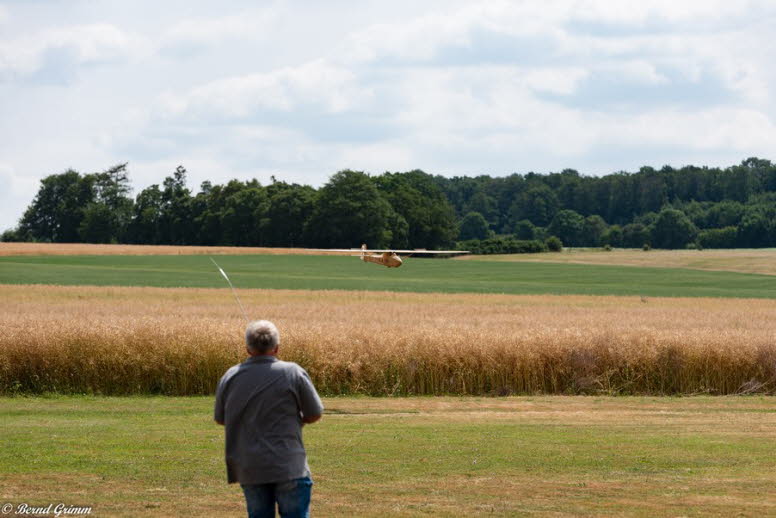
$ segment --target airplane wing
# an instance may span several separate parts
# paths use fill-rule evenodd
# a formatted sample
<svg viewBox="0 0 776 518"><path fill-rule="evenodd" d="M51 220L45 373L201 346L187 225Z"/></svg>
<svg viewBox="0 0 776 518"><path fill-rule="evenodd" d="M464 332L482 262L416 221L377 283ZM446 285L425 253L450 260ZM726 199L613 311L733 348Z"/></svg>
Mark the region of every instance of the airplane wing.
<svg viewBox="0 0 776 518"><path fill-rule="evenodd" d="M308 250L321 252L336 253L350 253L348 254L357 253L378 253L393 252L399 254L466 254L470 253L469 251L451 250L428 250L424 249L410 250L388 249L369 249L354 248L350 249L308 249Z"/></svg>
<svg viewBox="0 0 776 518"><path fill-rule="evenodd" d="M465 254L470 253L469 251L451 250L428 250L424 249L410 250L384 249L386 250L366 250L367 252L380 253L389 252L393 252L399 254L461 254Z"/></svg>

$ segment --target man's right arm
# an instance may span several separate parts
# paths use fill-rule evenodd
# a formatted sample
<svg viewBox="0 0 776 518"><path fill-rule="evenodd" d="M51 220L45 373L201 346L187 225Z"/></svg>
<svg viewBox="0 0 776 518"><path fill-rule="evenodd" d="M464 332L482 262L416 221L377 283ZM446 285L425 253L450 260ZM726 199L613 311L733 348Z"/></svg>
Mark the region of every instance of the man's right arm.
<svg viewBox="0 0 776 518"><path fill-rule="evenodd" d="M305 424L312 424L320 420L322 416L323 415L307 416L303 415L302 418L302 422Z"/></svg>
<svg viewBox="0 0 776 518"><path fill-rule="evenodd" d="M226 383L228 379L228 370L219 381L216 389L214 411L214 419L217 424L224 425L225 417L225 396L226 398L225 389Z"/></svg>

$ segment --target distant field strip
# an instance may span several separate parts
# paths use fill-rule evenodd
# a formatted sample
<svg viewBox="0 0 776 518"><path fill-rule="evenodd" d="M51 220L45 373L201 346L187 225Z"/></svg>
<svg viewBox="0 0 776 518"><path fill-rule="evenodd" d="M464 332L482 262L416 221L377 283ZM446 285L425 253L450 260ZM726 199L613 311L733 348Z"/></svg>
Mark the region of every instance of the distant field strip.
<svg viewBox="0 0 776 518"><path fill-rule="evenodd" d="M564 249L562 253L519 254L480 256L462 256L455 260L469 260L511 262L539 262L577 264L615 265L649 267L661 267L763 274L776 276L776 249L693 250L652 250L648 251L629 249L616 249L608 252L601 249Z"/></svg>
<svg viewBox="0 0 776 518"><path fill-rule="evenodd" d="M663 268L624 266L538 263L409 258L400 269L390 269L362 262L354 257L287 255L221 255L217 259L238 288L389 291L412 292L536 294L567 294L696 297L776 298L776 276ZM0 283L13 284L100 285L174 287L224 287L224 281L206 255L167 256L14 256L0 257Z"/></svg>
<svg viewBox="0 0 776 518"><path fill-rule="evenodd" d="M771 516L776 508L776 401L771 396L717 398L541 397L519 398L325 398L326 413L320 423L304 428L304 439L315 484L311 515L339 517L478 516ZM28 398L0 398L0 502L59 503L93 505L93 516L127 516L245 517L245 504L239 486L225 484L223 430L212 422L212 398L104 398L82 397Z"/></svg>
<svg viewBox="0 0 776 518"><path fill-rule="evenodd" d="M478 255L457 256L455 260L495 261L500 262L536 262L610 265L690 269L776 275L776 249L671 250L616 249L608 252L598 248L567 248L561 253L515 254L482 256ZM0 243L0 257L10 256L129 255L133 256L154 255L305 255L332 255L322 250L299 248L151 245L127 245L72 243L68 244L46 243Z"/></svg>
<svg viewBox="0 0 776 518"><path fill-rule="evenodd" d="M276 321L283 337L281 357L302 364L324 394L412 395L417 394L501 395L510 394L694 394L775 393L776 385L776 301L764 299L703 299L576 296L535 296L322 291L239 290L249 316ZM1 285L0 306L0 393L39 393L43 392L123 394L210 394L224 369L244 358L243 321L228 289L172 289L117 287L66 287Z"/></svg>
<svg viewBox="0 0 776 518"><path fill-rule="evenodd" d="M260 254L275 255L280 254L287 255L291 254L306 255L325 255L324 251L299 248L236 247L218 246L188 246L166 245L130 245L108 244L66 243L0 243L0 257L7 256L98 255L221 255Z"/></svg>

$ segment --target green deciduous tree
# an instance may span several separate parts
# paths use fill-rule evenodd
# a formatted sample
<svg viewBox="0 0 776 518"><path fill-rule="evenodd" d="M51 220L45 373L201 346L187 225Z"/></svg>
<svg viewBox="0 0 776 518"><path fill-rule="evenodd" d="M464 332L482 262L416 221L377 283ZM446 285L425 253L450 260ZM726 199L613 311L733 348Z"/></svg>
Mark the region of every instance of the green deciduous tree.
<svg viewBox="0 0 776 518"><path fill-rule="evenodd" d="M181 166L159 184L145 188L132 201L126 163L97 173L83 174L70 170L44 178L36 195L16 227L6 238L57 242L82 241L176 244L261 244L275 246L333 246L332 239L357 247L363 239L373 246L424 248L449 247L458 236L459 225L469 212L481 213L491 229L525 238L545 239L553 233L561 234L568 245L641 247L656 240L655 246L677 246L688 237L671 234L666 228L685 234L694 233L679 217L668 217L662 209L681 210L702 236L696 243L728 244L732 227L736 229L736 246L776 246L776 163L753 157L727 168L685 166L680 169L643 167L636 173L620 172L600 177L585 176L570 168L559 173L445 178L417 170L371 177L350 171L325 190L274 181L264 188L257 180L234 180L220 186L205 181L194 197L186 185L186 170ZM585 218L580 236L578 220L563 209ZM350 190L358 195L353 198L340 195ZM605 231L606 222L618 225ZM725 233L704 231L725 228Z"/></svg>
<svg viewBox="0 0 776 518"><path fill-rule="evenodd" d="M130 196L131 190L126 162L115 166L105 171L88 175L93 179L94 201L83 208L83 218L78 229L80 240L84 242L98 243L125 242L133 214L133 201Z"/></svg>
<svg viewBox="0 0 776 518"><path fill-rule="evenodd" d="M631 223L622 227L622 246L628 248L642 248L644 244L651 244L651 235L648 227L640 223Z"/></svg>
<svg viewBox="0 0 776 518"><path fill-rule="evenodd" d="M666 208L661 210L651 228L651 243L652 247L668 249L684 248L689 243L693 242L697 234L697 229L695 226L683 212L675 209Z"/></svg>
<svg viewBox="0 0 776 518"><path fill-rule="evenodd" d="M262 231L266 246L300 246L305 244L303 238L305 224L313 212L316 193L312 187L295 184L288 184L284 182L276 182L266 187L269 205L262 221Z"/></svg>
<svg viewBox="0 0 776 518"><path fill-rule="evenodd" d="M105 243L118 242L116 232L118 225L116 216L109 207L101 203L92 203L87 205L83 212L84 217L82 219L78 230L80 241L88 243Z"/></svg>
<svg viewBox="0 0 776 518"><path fill-rule="evenodd" d="M462 219L459 232L459 239L463 241L465 240L478 239L486 239L492 236L492 232L487 221L482 214L475 212L470 212Z"/></svg>
<svg viewBox="0 0 776 518"><path fill-rule="evenodd" d="M133 210L134 215L132 221L129 226L129 241L138 244L158 244L163 243L160 227L162 208L162 193L157 184L154 184L140 191L136 198Z"/></svg>
<svg viewBox="0 0 776 518"><path fill-rule="evenodd" d="M562 251L563 245L562 241L556 236L550 236L545 240L545 244L550 252L558 252Z"/></svg>
<svg viewBox="0 0 776 518"><path fill-rule="evenodd" d="M737 229L734 225L722 228L716 228L700 231L697 240L700 245L704 248L716 249L729 248L735 248L737 243Z"/></svg>
<svg viewBox="0 0 776 518"><path fill-rule="evenodd" d="M36 241L65 242L80 242L79 228L83 219L85 208L95 200L94 183L94 177L90 175L83 176L75 170L68 170L63 173L48 176L41 180L41 187L20 221L19 228L20 234Z"/></svg>
<svg viewBox="0 0 776 518"><path fill-rule="evenodd" d="M261 223L266 215L269 205L267 194L258 184L247 184L241 189L225 198L221 216L222 243L237 246L260 246L264 244L262 240L262 227L267 227Z"/></svg>
<svg viewBox="0 0 776 518"><path fill-rule="evenodd" d="M480 213L486 220L491 228L498 228L500 219L497 200L482 190L478 190L465 204L463 210L464 214L475 212Z"/></svg>
<svg viewBox="0 0 776 518"><path fill-rule="evenodd" d="M746 210L745 205L738 202L730 201L723 201L712 205L706 210L704 225L705 228L721 228L731 226L737 226L741 221Z"/></svg>
<svg viewBox="0 0 776 518"><path fill-rule="evenodd" d="M610 225L607 229L603 234L601 240L601 244L606 245L613 247L624 247L624 242L623 229L618 225Z"/></svg>
<svg viewBox="0 0 776 518"><path fill-rule="evenodd" d="M532 240L536 238L536 229L535 225L528 220L519 220L515 225L514 229L514 233L517 239L524 240Z"/></svg>
<svg viewBox="0 0 776 518"><path fill-rule="evenodd" d="M161 211L159 223L162 243L180 245L192 242L195 234L195 230L192 223L191 204L191 194L186 184L187 170L182 166L178 166L172 176L166 177L163 182Z"/></svg>
<svg viewBox="0 0 776 518"><path fill-rule="evenodd" d="M585 218L581 240L583 245L588 246L597 247L602 245L602 238L607 229L607 224L601 216L595 215L591 215Z"/></svg>
<svg viewBox="0 0 776 518"><path fill-rule="evenodd" d="M315 206L305 229L306 241L321 247L359 247L363 242L374 248L381 248L389 246L393 239L393 233L390 226L395 217L394 212L387 200L382 195L372 179L363 172L345 170L337 173L330 178L329 182L320 189L315 201Z"/></svg>
<svg viewBox="0 0 776 518"><path fill-rule="evenodd" d="M405 173L385 173L375 179L377 186L400 218L392 225L394 234L393 242L396 247L425 248L438 248L450 246L457 236L457 228L454 211L441 189L430 175L418 170ZM406 224L406 241L401 239L401 228Z"/></svg>
<svg viewBox="0 0 776 518"><path fill-rule="evenodd" d="M764 211L758 208L754 208L747 211L737 229L737 242L740 247L757 248L769 246L770 242L769 236L772 224Z"/></svg>
<svg viewBox="0 0 776 518"><path fill-rule="evenodd" d="M519 195L518 199L514 202L510 208L510 220L516 222L520 220L526 219L538 226L543 226L548 225L555 215L559 208L559 202L556 194L547 186L541 183L534 183Z"/></svg>
<svg viewBox="0 0 776 518"><path fill-rule="evenodd" d="M0 234L0 242L19 242L24 241L23 236L19 235L18 229L8 229Z"/></svg>
<svg viewBox="0 0 776 518"><path fill-rule="evenodd" d="M572 210L560 210L554 217L548 228L548 232L552 235L557 236L566 246L579 246L582 242L585 220L580 214Z"/></svg>

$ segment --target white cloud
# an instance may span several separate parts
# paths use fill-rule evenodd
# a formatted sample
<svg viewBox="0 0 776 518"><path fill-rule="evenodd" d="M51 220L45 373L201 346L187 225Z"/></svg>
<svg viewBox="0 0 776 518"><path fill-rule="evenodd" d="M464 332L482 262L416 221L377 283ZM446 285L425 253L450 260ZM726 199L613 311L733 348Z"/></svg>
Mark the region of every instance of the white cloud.
<svg viewBox="0 0 776 518"><path fill-rule="evenodd" d="M731 2L724 0L688 0L684 1L668 0L651 0L647 2L622 2L607 0L581 0L569 5L572 9L574 18L602 23L633 24L641 23L654 19L666 22L692 22L696 23L701 19L709 18L713 20L719 20L746 13L748 9L759 2Z"/></svg>
<svg viewBox="0 0 776 518"><path fill-rule="evenodd" d="M453 8L398 23L371 25L348 36L339 49L338 58L350 64L375 62L385 59L412 62L432 61L444 48L470 49L477 44L478 34L486 33L519 36L560 37L561 31L552 21L562 17L563 7L552 3L546 3L492 1L480 3L467 4L457 10Z"/></svg>
<svg viewBox="0 0 776 518"><path fill-rule="evenodd" d="M49 30L10 41L0 41L0 80L4 77L11 79L22 78L37 73L46 73L46 66L57 69L68 68L67 73L80 66L117 63L141 56L148 52L148 45L144 38L123 31L111 24L100 23Z"/></svg>
<svg viewBox="0 0 776 518"><path fill-rule="evenodd" d="M720 108L695 112L673 111L660 111L643 114L632 120L611 118L602 124L608 142L632 146L677 146L694 150L709 151L720 149L731 149L744 155L753 150L766 154L776 139L776 125L766 116L754 110L729 108Z"/></svg>
<svg viewBox="0 0 776 518"><path fill-rule="evenodd" d="M431 15L413 20L405 24L375 24L351 35L344 41L339 53L342 60L348 63L363 63L377 60L388 56L413 61L432 59L442 45L455 45L464 46L470 44L470 38L467 32L476 19L466 17L463 13L459 16Z"/></svg>
<svg viewBox="0 0 776 518"><path fill-rule="evenodd" d="M334 66L322 60L315 60L296 67L285 68L268 73L260 73L215 80L186 92L167 92L160 99L164 114L169 118L198 119L212 118L222 120L247 118L255 115L257 111L265 110L285 112L312 107L327 113L342 112L354 106L370 96L370 89L358 87L355 73L342 67Z"/></svg>
<svg viewBox="0 0 776 518"><path fill-rule="evenodd" d="M633 60L617 64L614 68L614 72L618 73L632 81L642 83L653 85L665 84L669 82L668 78L657 70L656 65L645 60Z"/></svg>
<svg viewBox="0 0 776 518"><path fill-rule="evenodd" d="M340 146L337 155L337 161L342 164L341 168L352 168L374 173L381 173L390 168L391 171L406 171L419 167L418 158L413 149L414 146L403 140L387 140L373 143Z"/></svg>
<svg viewBox="0 0 776 518"><path fill-rule="evenodd" d="M524 79L526 85L537 91L548 92L561 95L568 95L573 93L577 88L580 81L589 76L589 70L579 67L555 67L551 68L538 68L525 70Z"/></svg>
<svg viewBox="0 0 776 518"><path fill-rule="evenodd" d="M3 200L6 208L16 204L15 221L31 198L37 178L72 167L86 172L128 160L137 190L160 180L182 162L189 170L193 186L205 179L223 181L234 176L284 179L321 185L332 172L347 167L377 172L421 167L433 173L464 174L576 168L583 172L607 172L657 160L722 165L753 155L773 158L776 74L770 65L776 57L771 28L776 9L773 2L569 0L538 2L413 2L304 5L280 1L240 10L193 0L184 15L169 6L140 0L135 13L89 3L38 7L15 3L11 13L0 7L0 23L9 28L10 14L18 37L0 36L0 70L5 106L0 125L0 155L23 201Z"/></svg>
<svg viewBox="0 0 776 518"><path fill-rule="evenodd" d="M0 163L0 183L3 187L0 191L0 232L15 227L22 214L23 209L30 203L37 190L38 184L38 180L15 171L11 165Z"/></svg>
<svg viewBox="0 0 776 518"><path fill-rule="evenodd" d="M214 46L243 38L254 38L262 36L269 31L271 25L275 20L274 11L267 9L257 12L243 13L213 18L191 18L178 21L165 31L158 44L161 49L182 53L187 53L205 50Z"/></svg>
<svg viewBox="0 0 776 518"><path fill-rule="evenodd" d="M606 0L561 0L542 2L513 2L497 0L489 2L473 3L396 23L373 24L345 38L340 50L340 58L349 63L375 62L387 58L416 62L433 60L443 48L466 49L476 45L478 36L488 34L525 38L543 38L559 46L561 51L573 55L583 55L595 50L621 53L645 50L649 46L681 45L682 37L694 32L695 25L707 21L713 24L705 28L738 27L734 22L747 14L751 5L762 5L765 10L769 4L761 2L695 1L678 2L674 0L665 0L637 3ZM593 22L619 28L623 33L595 35L576 35L568 24ZM630 29L638 28L647 22L654 22L655 28L644 35ZM668 22L681 37L673 37L669 32Z"/></svg>
<svg viewBox="0 0 776 518"><path fill-rule="evenodd" d="M586 157L605 141L619 142L637 148L639 143L693 149L710 149L708 142L737 149L761 148L762 135L770 135L770 118L757 110L708 106L702 113L676 106L676 96L670 95L675 82L697 83L699 88L726 88L750 99L756 91L761 100L768 95L756 69L736 62L748 44L740 41L737 32L616 34L591 35L572 31L564 24L591 19L587 9L599 10L615 4L554 2L545 9L529 3L491 2L415 17L406 22L374 24L348 36L334 53L297 66L213 81L187 91L169 92L162 100L167 121L236 123L262 125L252 141L254 146L268 145L267 161L293 169L304 168L304 160L323 160L330 172L342 167L373 169L400 169L414 160L448 165L445 156L470 155L470 162L458 166L459 173L479 158L484 166L522 160L527 155ZM514 46L542 40L554 54L547 64L527 63L450 62L449 50L475 50L485 33L515 37ZM574 98L583 82L594 79L600 82L660 89L644 108L636 97L632 113L607 113L604 106L591 109ZM327 142L320 125L309 125L312 116L338 113L352 116L364 126L374 121L396 130L376 140L358 142L356 133L349 144ZM677 23L696 17L714 18L714 11L703 6L677 8L669 3L632 11L617 6L594 19L605 23L643 24L655 19ZM295 122L295 130L278 143L269 136L286 131L283 118L272 122L271 112L287 113ZM738 124L750 129L751 138L736 138L733 129ZM563 107L540 95L549 94L571 99ZM721 128L713 138L702 130L709 123ZM274 146L307 151L285 155ZM670 94L667 106L661 106L660 91ZM723 11L730 16L742 14L739 8ZM673 125L676 131L665 131L665 125Z"/></svg>

